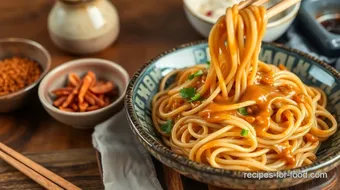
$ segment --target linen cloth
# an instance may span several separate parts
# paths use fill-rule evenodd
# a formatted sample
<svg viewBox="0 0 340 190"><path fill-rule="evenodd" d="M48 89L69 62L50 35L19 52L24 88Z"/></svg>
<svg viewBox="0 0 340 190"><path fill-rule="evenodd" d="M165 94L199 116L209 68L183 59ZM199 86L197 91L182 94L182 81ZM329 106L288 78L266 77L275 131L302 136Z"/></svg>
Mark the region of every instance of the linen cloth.
<svg viewBox="0 0 340 190"><path fill-rule="evenodd" d="M339 71L340 71L340 55L337 57L329 57L325 56L320 53L315 49L315 45L310 42L311 39L306 37L305 33L301 30L303 29L298 29L298 24L294 23L288 30L286 34L283 36L287 38L278 42L283 43L288 46L299 50L309 54L329 64L335 68Z"/></svg>
<svg viewBox="0 0 340 190"><path fill-rule="evenodd" d="M138 141L129 128L127 119L124 111L123 110L118 113L106 121L96 126L93 134L92 135L93 145L101 154L101 158L103 173L103 182L106 190L163 190L157 178L156 172L150 155L144 147Z"/></svg>

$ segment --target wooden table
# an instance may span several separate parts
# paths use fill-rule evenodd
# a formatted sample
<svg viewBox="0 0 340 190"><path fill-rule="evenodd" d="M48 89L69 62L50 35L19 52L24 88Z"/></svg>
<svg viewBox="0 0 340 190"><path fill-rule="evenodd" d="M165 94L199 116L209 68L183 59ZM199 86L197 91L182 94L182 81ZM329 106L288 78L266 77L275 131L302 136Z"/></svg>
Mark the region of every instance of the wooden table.
<svg viewBox="0 0 340 190"><path fill-rule="evenodd" d="M123 66L128 72L131 75L149 59L162 52L175 46L194 40L202 39L189 24L185 17L182 7L182 0L143 0L145 6L135 5L133 0L112 0L119 13L121 25L120 34L117 41L107 49L99 53L86 56L111 60ZM37 97L30 105L15 112L0 115L0 140L17 150L24 152L38 152L91 147L91 135L92 131L84 131L71 128L56 121L49 116L43 109ZM50 53L52 57L52 69L57 66L74 59L83 58L80 56L74 56L62 51L55 46L50 39L47 27L47 21L48 15L55 1L53 0L32 0L28 1L2 1L0 4L0 38L15 37L26 38L37 41L45 47Z"/></svg>
<svg viewBox="0 0 340 190"><path fill-rule="evenodd" d="M37 98L25 107L15 112L0 115L0 141L21 152L25 153L30 157L68 180L85 189L103 189L101 179L96 164L95 154L91 142L91 136L92 130L78 130L64 125L54 120L44 111ZM121 31L117 41L107 49L99 53L86 56L112 60L122 65L131 75L149 59L166 50L187 42L203 39L190 25L185 16L182 6L182 0L144 0L141 5L134 0L112 0L120 15ZM67 61L83 57L68 54L58 49L49 38L47 27L47 17L55 1L51 0L32 0L28 1L1 1L0 6L0 38L15 37L26 38L34 40L45 46L52 56L52 68L62 64ZM11 167L0 161L0 189L20 189L27 188L39 190L39 186ZM169 189L183 189L182 183L198 189L205 189L206 186L183 177L156 162L156 166L165 176L165 180L161 179L162 184Z"/></svg>

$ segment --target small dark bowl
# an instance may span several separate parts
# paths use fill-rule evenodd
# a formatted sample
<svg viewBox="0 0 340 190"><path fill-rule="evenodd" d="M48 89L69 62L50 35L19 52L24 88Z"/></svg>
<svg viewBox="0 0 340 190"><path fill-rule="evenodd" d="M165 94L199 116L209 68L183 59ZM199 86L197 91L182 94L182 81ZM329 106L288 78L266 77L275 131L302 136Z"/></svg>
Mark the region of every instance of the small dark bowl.
<svg viewBox="0 0 340 190"><path fill-rule="evenodd" d="M0 39L0 59L16 56L25 57L32 60L37 62L41 66L42 70L41 76L35 82L24 88L16 92L6 95L0 97L0 113L9 112L17 109L29 101L33 94L35 94L37 85L44 76L49 71L51 64L51 59L50 55L46 49L41 45L37 42L26 39L14 38L9 38L5 39Z"/></svg>
<svg viewBox="0 0 340 190"><path fill-rule="evenodd" d="M323 55L331 57L339 57L340 49L340 35L338 34L332 33L327 30L319 23L330 18L338 18L340 15L340 0L306 0L302 2L302 4L298 16L300 22L303 27L302 29L309 32L306 32L304 34L310 37L311 42L313 42L315 46Z"/></svg>

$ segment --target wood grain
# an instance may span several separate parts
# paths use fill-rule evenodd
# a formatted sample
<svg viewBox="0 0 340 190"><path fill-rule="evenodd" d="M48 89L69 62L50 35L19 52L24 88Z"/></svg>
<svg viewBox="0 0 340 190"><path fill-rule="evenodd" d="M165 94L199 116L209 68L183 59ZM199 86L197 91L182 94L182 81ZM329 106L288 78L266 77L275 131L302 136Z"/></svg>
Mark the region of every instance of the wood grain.
<svg viewBox="0 0 340 190"><path fill-rule="evenodd" d="M174 170L164 165L163 167L165 182L166 182L165 186L166 186L168 190L183 190L183 186L181 178L181 175Z"/></svg>
<svg viewBox="0 0 340 190"><path fill-rule="evenodd" d="M144 0L142 3L148 6L135 5L136 0L113 0L112 2L116 7L120 17L120 33L116 42L104 51L92 55L82 56L75 56L64 52L57 48L52 42L49 36L47 28L47 19L50 11L56 0L31 0L29 1L2 1L0 4L0 38L15 37L32 39L36 41L44 46L50 53L52 57L52 69L57 66L67 61L80 58L87 57L102 58L115 61L123 66L128 72L130 76L148 60L160 53L166 50L190 41L202 39L189 24L185 16L182 6L182 0ZM91 138L92 130L85 131L72 128L61 123L55 120L48 115L42 107L37 97L34 97L26 106L14 112L5 114L0 114L0 141L21 152L41 152L92 147ZM40 186L23 176L16 175L11 177L2 175L0 179L0 187L6 187L7 182L11 187L15 188L19 184L11 182L18 180L23 182L19 187L26 188L36 188ZM73 172L66 169L64 175L73 175ZM92 182L84 180L84 184ZM21 177L17 179L14 177Z"/></svg>
<svg viewBox="0 0 340 190"><path fill-rule="evenodd" d="M62 188L57 185L49 180L42 176L38 173L36 171L32 170L24 164L20 162L19 162L12 157L1 151L0 152L0 158L5 161L12 166L39 184L43 187L47 189L56 190L62 190Z"/></svg>
<svg viewBox="0 0 340 190"><path fill-rule="evenodd" d="M34 153L28 153L24 154L24 155L55 173L59 175L72 183L83 189L103 189L102 180L101 182L100 174L96 162L96 155L94 149L75 149L71 150L67 150L50 152ZM43 189L41 186L28 178L23 174L14 168L3 161L0 161L0 189L9 189L7 190L16 189Z"/></svg>
<svg viewBox="0 0 340 190"><path fill-rule="evenodd" d="M128 72L130 76L148 60L160 53L166 50L190 41L203 39L189 24L185 16L182 5L182 0L144 0L142 3L148 6L136 6L134 0L113 0L112 2L116 7L120 17L120 33L117 41L104 51L95 54L84 56L79 56L71 55L60 50L54 45L49 36L47 26L47 18L50 11L55 2L54 0L32 0L28 1L2 1L0 4L0 38L15 37L32 39L43 45L50 53L52 57L52 68L71 60L86 57L102 58L115 61L123 66ZM21 151L28 151L33 152L59 150L74 148L82 148L91 147L91 130L87 131L82 131L71 128L52 119L43 109L37 97L34 97L32 101L25 107L15 112L4 114L0 114L0 141L5 143L14 148Z"/></svg>
<svg viewBox="0 0 340 190"><path fill-rule="evenodd" d="M78 190L80 189L73 184L64 179L47 169L43 167L39 164L33 161L21 154L11 148L0 142L0 157L8 163L16 168L20 171L24 173L24 174L48 189L59 189L63 188L69 190Z"/></svg>

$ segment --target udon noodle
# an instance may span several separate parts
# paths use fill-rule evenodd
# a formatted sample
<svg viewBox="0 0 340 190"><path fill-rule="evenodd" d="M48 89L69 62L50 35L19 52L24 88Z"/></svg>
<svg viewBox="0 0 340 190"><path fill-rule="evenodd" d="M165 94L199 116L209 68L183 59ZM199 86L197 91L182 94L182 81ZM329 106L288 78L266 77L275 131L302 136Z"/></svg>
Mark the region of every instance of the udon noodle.
<svg viewBox="0 0 340 190"><path fill-rule="evenodd" d="M267 24L266 10L264 7L250 6L241 10L236 5L227 9L225 15L219 19L212 29L208 40L211 59L210 65L204 63L190 67L173 71L167 74L162 80L159 87L159 91L152 100L152 117L155 128L160 133L165 144L176 153L187 157L191 160L207 164L217 168L222 168L230 170L257 171L274 171L298 167L310 164L316 159L316 153L321 143L337 131L337 121L326 109L327 97L322 90L305 85L296 75L285 69L282 65L278 67L264 63L258 60L262 40ZM172 84L166 85L169 78L176 78Z"/></svg>

